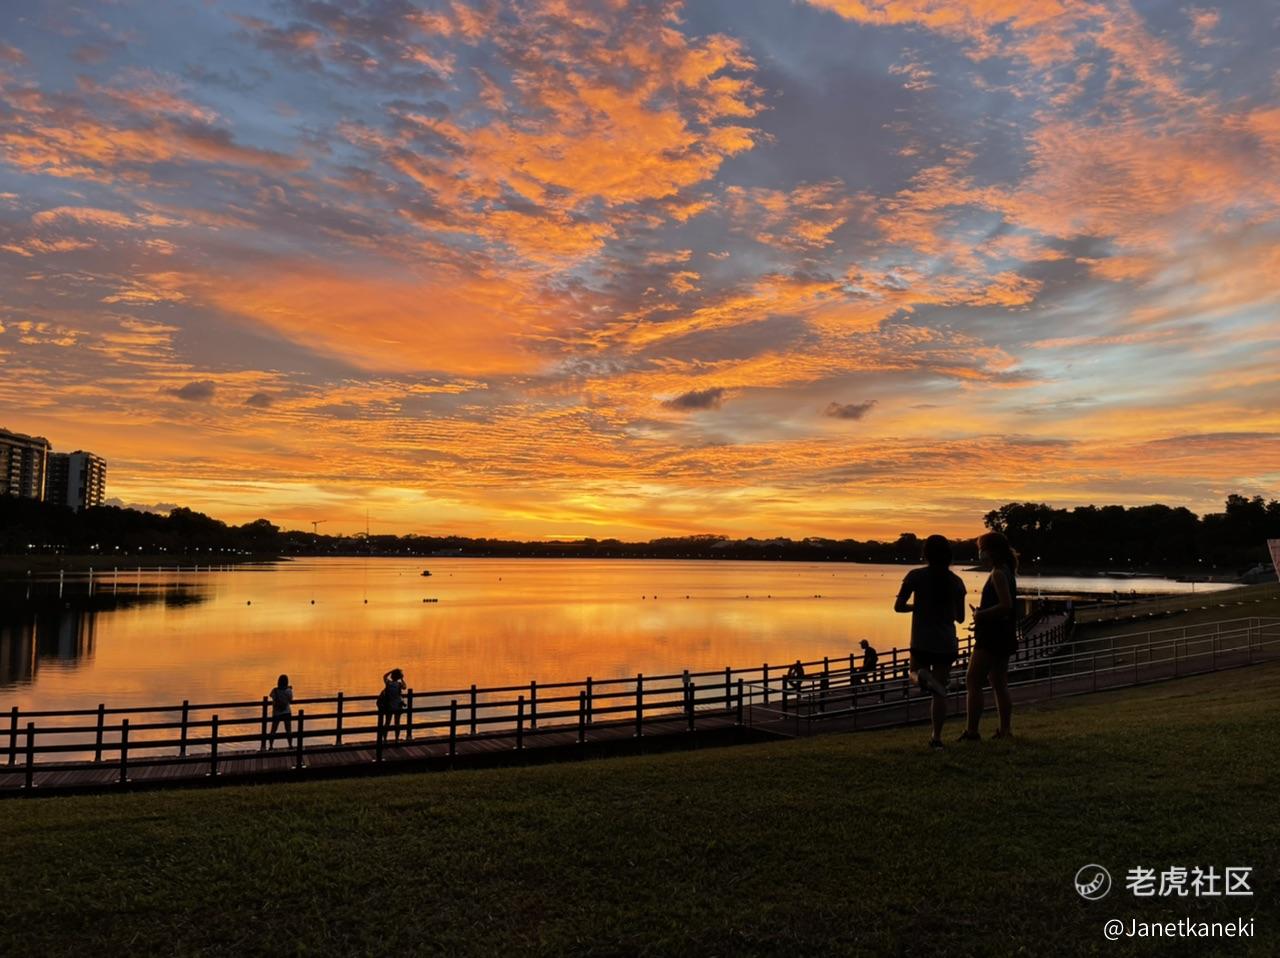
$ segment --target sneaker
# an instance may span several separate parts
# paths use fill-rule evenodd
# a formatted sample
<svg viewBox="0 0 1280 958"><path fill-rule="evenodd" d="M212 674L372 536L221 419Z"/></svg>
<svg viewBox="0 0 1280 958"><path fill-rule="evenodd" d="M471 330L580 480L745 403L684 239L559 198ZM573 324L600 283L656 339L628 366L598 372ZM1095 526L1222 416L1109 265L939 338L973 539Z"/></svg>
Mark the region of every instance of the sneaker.
<svg viewBox="0 0 1280 958"><path fill-rule="evenodd" d="M967 730L965 730L958 736L957 741L963 742L964 741L981 741L981 736L977 733L972 733Z"/></svg>
<svg viewBox="0 0 1280 958"><path fill-rule="evenodd" d="M935 751L944 750L944 745L940 739L934 738L929 741L929 748Z"/></svg>

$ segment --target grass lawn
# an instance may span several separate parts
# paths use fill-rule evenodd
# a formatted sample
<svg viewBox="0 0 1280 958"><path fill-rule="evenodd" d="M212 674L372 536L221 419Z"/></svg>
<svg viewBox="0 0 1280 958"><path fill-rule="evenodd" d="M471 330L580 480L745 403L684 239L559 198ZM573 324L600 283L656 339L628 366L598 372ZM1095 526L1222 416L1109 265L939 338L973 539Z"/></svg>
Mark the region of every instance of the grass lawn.
<svg viewBox="0 0 1280 958"><path fill-rule="evenodd" d="M0 803L0 955L141 954L353 954L876 955L1276 954L1280 931L1274 892L1280 857L1275 731L1280 664L1052 703L1018 714L1019 741L957 745L929 754L922 728L562 765L265 786ZM1254 866L1254 898L1137 900L1124 889L1124 874L1136 866ZM1108 943L1101 934L1104 920L1256 919L1254 939ZM1072 888L1076 869L1094 861L1110 867L1117 886L1103 902L1083 902Z"/></svg>

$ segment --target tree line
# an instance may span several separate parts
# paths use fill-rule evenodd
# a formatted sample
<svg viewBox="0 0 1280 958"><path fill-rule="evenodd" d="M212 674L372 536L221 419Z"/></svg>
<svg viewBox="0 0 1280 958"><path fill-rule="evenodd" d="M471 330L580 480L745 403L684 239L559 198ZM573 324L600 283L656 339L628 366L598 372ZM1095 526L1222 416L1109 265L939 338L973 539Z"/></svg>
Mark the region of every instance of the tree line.
<svg viewBox="0 0 1280 958"><path fill-rule="evenodd" d="M219 557L366 554L428 556L747 559L911 563L919 561L922 537L907 532L890 541L825 538L733 539L723 535L696 535L627 542L613 538L531 542L446 535L332 535L283 529L264 519L235 526L183 507L164 515L113 506L96 507L79 513L55 504L0 496L0 552L11 555L46 553L116 556L166 554L215 560ZM1009 503L986 514L985 527L1006 533L1027 564L1034 567L1165 571L1246 568L1267 560L1266 538L1280 538L1280 501L1229 495L1223 512L1199 517L1186 508L1161 505L1057 508L1041 503ZM957 564L977 561L974 539L952 541Z"/></svg>
<svg viewBox="0 0 1280 958"><path fill-rule="evenodd" d="M988 529L1004 532L1024 557L1051 566L1087 566L1122 569L1189 569L1200 566L1241 569L1269 561L1266 539L1280 539L1280 501L1232 494L1225 501L1224 511L1199 517L1186 508L1157 504L1126 508L1122 506L1084 506L1061 510L1042 503L1010 503L986 514L984 522Z"/></svg>

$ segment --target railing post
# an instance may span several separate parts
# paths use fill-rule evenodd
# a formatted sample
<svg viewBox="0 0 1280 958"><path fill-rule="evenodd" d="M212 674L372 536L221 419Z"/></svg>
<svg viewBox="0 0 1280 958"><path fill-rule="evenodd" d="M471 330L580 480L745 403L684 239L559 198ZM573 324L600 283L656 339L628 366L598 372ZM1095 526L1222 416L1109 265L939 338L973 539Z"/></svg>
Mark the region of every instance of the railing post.
<svg viewBox="0 0 1280 958"><path fill-rule="evenodd" d="M386 731L381 714L380 712L378 720L378 727L375 739L375 763L383 763L384 742Z"/></svg>
<svg viewBox="0 0 1280 958"><path fill-rule="evenodd" d="M34 788L34 746L36 734L36 727L34 722L28 722L26 728L26 758L25 786L28 791Z"/></svg>
<svg viewBox="0 0 1280 958"><path fill-rule="evenodd" d="M477 736L477 687L473 683L470 688L470 707L469 711L470 719L470 736Z"/></svg>
<svg viewBox="0 0 1280 958"><path fill-rule="evenodd" d="M1217 645L1216 637L1210 637L1211 647L1211 671L1216 671Z"/></svg>
<svg viewBox="0 0 1280 958"><path fill-rule="evenodd" d="M209 776L214 777L218 776L218 748L219 716L215 714L211 718L210 760L210 767Z"/></svg>
<svg viewBox="0 0 1280 958"><path fill-rule="evenodd" d="M696 683L691 682L688 687L687 692L687 717L688 731L692 733L695 729L695 719L696 711L695 707L696 697Z"/></svg>
<svg viewBox="0 0 1280 958"><path fill-rule="evenodd" d="M536 680L531 680L530 687L530 730L537 730L537 684Z"/></svg>
<svg viewBox="0 0 1280 958"><path fill-rule="evenodd" d="M268 725L268 710L269 700L268 696L263 696L261 703L260 728L260 750L265 751L267 747Z"/></svg>
<svg viewBox="0 0 1280 958"><path fill-rule="evenodd" d="M344 692L340 691L337 694L336 726L335 731L336 736L335 741L335 746L341 746L343 737Z"/></svg>
<svg viewBox="0 0 1280 958"><path fill-rule="evenodd" d="M592 724L593 720L593 679L589 675L586 680L585 700L586 710L586 724Z"/></svg>
<svg viewBox="0 0 1280 958"><path fill-rule="evenodd" d="M105 703L100 703L98 708L96 734L95 739L95 762L101 762L102 754L105 717Z"/></svg>
<svg viewBox="0 0 1280 958"><path fill-rule="evenodd" d="M452 699L450 707L449 748L448 754L452 759L456 754L457 732L457 699Z"/></svg>
<svg viewBox="0 0 1280 958"><path fill-rule="evenodd" d="M17 737L18 735L19 713L19 707L13 706L10 713L11 719L10 725L9 744L8 764L12 766L16 763Z"/></svg>
<svg viewBox="0 0 1280 958"><path fill-rule="evenodd" d="M1048 667L1048 687L1049 697L1053 698L1053 662L1050 658L1047 663Z"/></svg>
<svg viewBox="0 0 1280 958"><path fill-rule="evenodd" d="M638 672L636 682L635 728L635 736L638 738L642 736L643 712L643 674Z"/></svg>
<svg viewBox="0 0 1280 958"><path fill-rule="evenodd" d="M119 773L119 781L122 785L128 782L128 750L129 728L129 719L123 718L121 724L120 750Z"/></svg>
<svg viewBox="0 0 1280 958"><path fill-rule="evenodd" d="M1097 692L1097 656L1095 652L1091 656L1092 686L1092 691Z"/></svg>
<svg viewBox="0 0 1280 958"><path fill-rule="evenodd" d="M585 690L579 690L579 697L578 722L578 744L583 744L585 740L586 708L586 695Z"/></svg>
<svg viewBox="0 0 1280 958"><path fill-rule="evenodd" d="M189 717L189 704L188 700L184 700L182 704L181 715L180 742L180 757L185 757L187 753L188 725Z"/></svg>
<svg viewBox="0 0 1280 958"><path fill-rule="evenodd" d="M518 698L517 725L516 730L516 747L517 751L523 750L524 717L525 711L525 696L521 694Z"/></svg>
<svg viewBox="0 0 1280 958"><path fill-rule="evenodd" d="M305 709L300 709L297 716L296 761L295 767L300 770L305 767L304 758L305 714Z"/></svg>
<svg viewBox="0 0 1280 958"><path fill-rule="evenodd" d="M763 690L763 700L765 705L769 704L770 697L769 680L769 667L767 661L762 668Z"/></svg>
<svg viewBox="0 0 1280 958"><path fill-rule="evenodd" d="M826 704L827 694L829 690L829 657L823 656L824 667L820 684L822 696L821 703L821 711L826 712Z"/></svg>
<svg viewBox="0 0 1280 958"><path fill-rule="evenodd" d="M1175 678L1180 676L1180 667L1178 646L1178 642L1176 639L1173 644L1175 671Z"/></svg>
<svg viewBox="0 0 1280 958"><path fill-rule="evenodd" d="M739 677L737 685L737 725L742 727L744 720L744 680Z"/></svg>
<svg viewBox="0 0 1280 958"><path fill-rule="evenodd" d="M406 717L407 721L406 741L410 741L413 739L414 717L414 689L409 687L407 695L407 713Z"/></svg>
<svg viewBox="0 0 1280 958"><path fill-rule="evenodd" d="M726 665L725 672L724 697L725 711L729 711L732 709L731 688L731 668Z"/></svg>

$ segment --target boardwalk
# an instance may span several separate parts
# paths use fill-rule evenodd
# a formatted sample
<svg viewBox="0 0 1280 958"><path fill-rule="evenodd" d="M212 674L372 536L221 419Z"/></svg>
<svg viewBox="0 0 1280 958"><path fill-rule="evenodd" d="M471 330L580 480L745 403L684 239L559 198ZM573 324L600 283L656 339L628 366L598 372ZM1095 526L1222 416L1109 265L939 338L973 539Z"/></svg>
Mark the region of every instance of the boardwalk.
<svg viewBox="0 0 1280 958"><path fill-rule="evenodd" d="M37 795L228 783L292 781L335 776L564 760L899 726L926 720L930 701L905 681L904 659L895 652L873 677L860 673L852 656L810 663L798 691L768 666L749 669L498 689L472 689L415 696L401 742L379 740L370 697L302 700L293 747L267 751L265 712L258 703L135 710L118 719L104 707L95 712L11 714L7 764L0 765L0 795ZM1280 619L1225 620L1190 634L1145 633L1147 639L1102 650L1073 651L1063 621L1042 619L1010 676L1016 701L1025 702L1115 688L1270 660L1280 648ZM952 693L952 711L961 710L963 694L957 682ZM154 720L180 710L182 722Z"/></svg>

